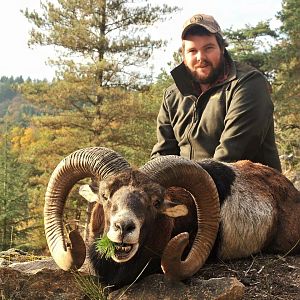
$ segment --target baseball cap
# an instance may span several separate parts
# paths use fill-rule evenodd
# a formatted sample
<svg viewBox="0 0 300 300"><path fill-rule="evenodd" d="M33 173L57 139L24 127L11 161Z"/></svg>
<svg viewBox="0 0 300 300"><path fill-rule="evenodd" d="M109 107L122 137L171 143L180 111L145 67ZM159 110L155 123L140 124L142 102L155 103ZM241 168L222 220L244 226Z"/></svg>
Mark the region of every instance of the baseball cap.
<svg viewBox="0 0 300 300"><path fill-rule="evenodd" d="M196 14L190 18L184 23L181 38L183 39L185 35L190 28L195 26L199 26L203 27L213 34L218 33L222 35L220 36L223 36L219 25L216 20L212 16L204 14Z"/></svg>

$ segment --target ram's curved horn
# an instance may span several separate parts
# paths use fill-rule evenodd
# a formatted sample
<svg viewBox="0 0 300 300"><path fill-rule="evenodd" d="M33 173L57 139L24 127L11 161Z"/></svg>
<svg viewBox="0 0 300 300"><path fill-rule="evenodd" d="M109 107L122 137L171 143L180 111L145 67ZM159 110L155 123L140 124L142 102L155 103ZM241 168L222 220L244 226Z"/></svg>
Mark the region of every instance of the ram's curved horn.
<svg viewBox="0 0 300 300"><path fill-rule="evenodd" d="M69 238L71 245L67 245L64 235L63 224L63 212L67 196L76 182L84 178L91 177L95 177L99 180L106 178L119 172L130 168L129 163L121 156L112 150L100 147L93 147L79 150L74 152L62 160L58 165L52 174L48 184L45 197L44 216L44 222L46 238L50 252L57 265L64 270L77 269L81 267L85 259L86 253L85 245L83 240L78 232L74 231L69 234Z"/></svg>
<svg viewBox="0 0 300 300"><path fill-rule="evenodd" d="M152 179L167 188L171 186L178 186L184 188L192 194L194 198L197 211L198 230L193 244L191 249L184 262L181 259L182 254L188 242L189 237L187 233L180 234L171 239L164 251L162 258L161 264L166 277L172 280L182 280L193 275L202 267L211 251L217 235L220 217L220 207L218 193L215 185L209 174L195 162L190 161L181 157L175 156L159 157L149 162L141 168L141 171L148 175Z"/></svg>

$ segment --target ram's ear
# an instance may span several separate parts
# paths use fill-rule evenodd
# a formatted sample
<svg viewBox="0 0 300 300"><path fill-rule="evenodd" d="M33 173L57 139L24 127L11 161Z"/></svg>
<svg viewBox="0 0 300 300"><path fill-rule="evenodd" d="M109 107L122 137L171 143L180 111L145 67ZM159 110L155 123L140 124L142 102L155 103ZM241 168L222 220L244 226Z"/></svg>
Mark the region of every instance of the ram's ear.
<svg viewBox="0 0 300 300"><path fill-rule="evenodd" d="M79 194L89 202L91 203L94 202L99 202L99 198L97 193L92 189L90 185L86 184L81 186L80 186L79 190Z"/></svg>
<svg viewBox="0 0 300 300"><path fill-rule="evenodd" d="M173 218L184 216L188 214L188 210L187 206L181 203L173 201L168 201L170 200L165 199L161 205L160 209L161 213L162 213L170 217L174 217Z"/></svg>

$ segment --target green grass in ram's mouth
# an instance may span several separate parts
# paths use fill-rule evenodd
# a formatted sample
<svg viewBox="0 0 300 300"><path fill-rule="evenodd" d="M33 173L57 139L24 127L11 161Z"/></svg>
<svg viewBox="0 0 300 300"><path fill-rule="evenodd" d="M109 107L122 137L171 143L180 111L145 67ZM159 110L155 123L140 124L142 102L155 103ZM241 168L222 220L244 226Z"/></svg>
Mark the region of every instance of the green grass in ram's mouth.
<svg viewBox="0 0 300 300"><path fill-rule="evenodd" d="M101 257L105 257L105 259L109 259L110 258L114 255L115 251L115 243L110 240L107 236L108 235L104 235L104 236L100 238L95 241L96 247L96 251L100 253Z"/></svg>

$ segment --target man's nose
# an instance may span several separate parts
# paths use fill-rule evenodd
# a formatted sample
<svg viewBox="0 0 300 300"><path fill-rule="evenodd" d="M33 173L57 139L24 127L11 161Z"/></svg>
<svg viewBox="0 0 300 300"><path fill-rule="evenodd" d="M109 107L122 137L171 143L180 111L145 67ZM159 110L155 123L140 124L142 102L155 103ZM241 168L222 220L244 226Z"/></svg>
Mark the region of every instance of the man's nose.
<svg viewBox="0 0 300 300"><path fill-rule="evenodd" d="M202 58L203 60L203 53L202 55L201 51L197 51L196 55L196 59L197 61L201 61Z"/></svg>

